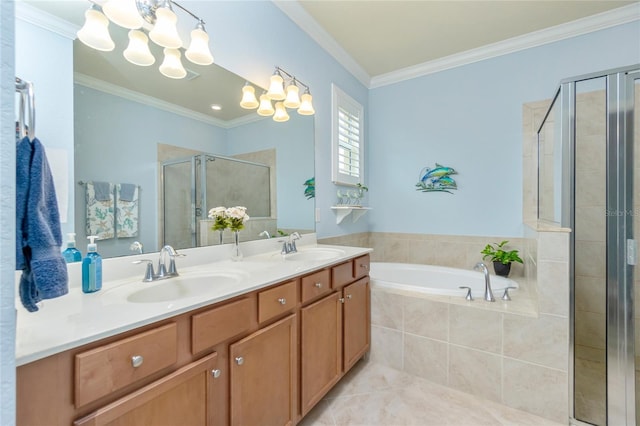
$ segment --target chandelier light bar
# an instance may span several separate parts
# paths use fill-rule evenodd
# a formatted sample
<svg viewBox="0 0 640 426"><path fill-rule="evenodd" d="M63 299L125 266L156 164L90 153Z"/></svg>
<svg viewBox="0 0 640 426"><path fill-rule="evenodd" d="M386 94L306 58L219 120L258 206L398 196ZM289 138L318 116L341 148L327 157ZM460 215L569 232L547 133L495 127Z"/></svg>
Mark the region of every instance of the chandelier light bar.
<svg viewBox="0 0 640 426"><path fill-rule="evenodd" d="M164 59L159 71L164 75L171 78L182 78L187 75L182 65L180 49L184 47L177 31L177 16L173 10L174 5L198 21L191 33L191 40L184 56L192 63L205 66L213 63L213 58L209 46L209 36L204 27L205 22L186 8L171 0L107 0L101 8L94 0L90 0L91 6L85 14L85 23L77 34L81 42L94 49L104 51L112 51L115 45L109 33L108 27L110 22L129 30L129 43L123 54L128 61L138 66L149 66L156 62L149 49L148 40L150 39L156 44L164 48ZM146 35L142 27L145 21L152 26Z"/></svg>
<svg viewBox="0 0 640 426"><path fill-rule="evenodd" d="M255 88L247 81L242 89L243 94L240 106L246 109L253 109L257 108L257 113L262 116L273 116L273 121L282 122L289 120L289 115L286 108L293 109L297 109L298 114L303 115L311 115L315 114L312 102L312 97L309 86L303 83L294 76L277 66L270 80L270 85L268 90L261 95L258 102L255 95ZM304 93L300 95L300 87L304 88ZM277 101L274 108L272 101Z"/></svg>

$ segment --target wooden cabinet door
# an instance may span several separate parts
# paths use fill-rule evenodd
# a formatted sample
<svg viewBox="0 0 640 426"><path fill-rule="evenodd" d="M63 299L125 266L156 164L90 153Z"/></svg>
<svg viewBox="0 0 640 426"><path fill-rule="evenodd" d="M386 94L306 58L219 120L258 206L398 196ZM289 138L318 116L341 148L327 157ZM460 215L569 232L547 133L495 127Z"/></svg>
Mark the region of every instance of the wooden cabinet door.
<svg viewBox="0 0 640 426"><path fill-rule="evenodd" d="M344 372L348 371L355 363L370 347L370 306L369 277L365 277L347 286L343 290L343 294L344 302L343 306L344 324Z"/></svg>
<svg viewBox="0 0 640 426"><path fill-rule="evenodd" d="M301 411L303 417L314 406L341 377L342 367L342 306L339 293L334 293L302 309L300 314L301 336Z"/></svg>
<svg viewBox="0 0 640 426"><path fill-rule="evenodd" d="M120 426L192 425L196 426L213 426L213 408L211 403L216 375L217 354L213 353L178 370L74 422L74 426L97 426L101 425Z"/></svg>
<svg viewBox="0 0 640 426"><path fill-rule="evenodd" d="M267 425L271 426L292 425L294 421L295 382L297 362L296 351L296 330L295 315L291 315L229 346L230 362L230 378L231 424L241 426L256 426Z"/></svg>

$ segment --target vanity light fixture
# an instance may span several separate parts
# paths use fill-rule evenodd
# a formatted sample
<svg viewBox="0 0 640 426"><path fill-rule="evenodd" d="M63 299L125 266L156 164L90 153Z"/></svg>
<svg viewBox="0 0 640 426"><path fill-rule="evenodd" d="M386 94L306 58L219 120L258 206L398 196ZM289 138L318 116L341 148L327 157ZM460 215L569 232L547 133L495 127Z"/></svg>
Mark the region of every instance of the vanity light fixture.
<svg viewBox="0 0 640 426"><path fill-rule="evenodd" d="M309 86L301 82L294 76L285 71L281 68L276 66L275 73L271 76L269 90L262 94L259 103L255 95L255 88L247 81L242 89L243 94L240 104L241 108L250 109L258 108L257 113L262 116L273 116L274 121L283 122L288 120L289 116L286 108L293 109L297 109L298 114L303 115L311 115L315 114L312 102ZM304 93L300 96L300 87L304 88ZM271 100L276 100L275 109L272 104ZM287 84L285 90L285 75Z"/></svg>
<svg viewBox="0 0 640 426"><path fill-rule="evenodd" d="M213 57L209 48L209 36L206 32L203 20L173 0L107 0L101 8L94 0L89 0L92 4L85 14L85 24L78 32L78 38L86 45L97 50L110 51L114 49L115 45L109 33L108 26L110 22L130 30L129 35L129 43L123 54L128 61L138 66L148 66L156 62L149 49L148 42L149 38L158 45L164 48L164 59L159 69L162 74L171 78L182 78L187 75L181 62L181 49L184 45L178 34L176 24L178 18L171 6L176 6L196 19L197 23L191 34L191 42L185 53L188 60L196 64L205 66L213 63ZM148 38L143 30L148 30Z"/></svg>

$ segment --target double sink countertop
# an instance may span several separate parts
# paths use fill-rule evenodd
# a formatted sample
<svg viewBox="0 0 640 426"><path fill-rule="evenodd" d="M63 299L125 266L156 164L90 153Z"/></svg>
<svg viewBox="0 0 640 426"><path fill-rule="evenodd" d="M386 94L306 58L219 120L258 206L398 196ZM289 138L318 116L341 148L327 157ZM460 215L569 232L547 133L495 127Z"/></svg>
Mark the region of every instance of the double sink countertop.
<svg viewBox="0 0 640 426"><path fill-rule="evenodd" d="M57 353L222 301L369 253L373 249L343 246L317 245L314 234L307 234L298 242L298 252L283 257L280 253L281 244L274 239L240 243L245 257L241 262L230 261L231 245L226 245L180 250L186 256L175 258L179 276L152 282L142 282L146 263L134 264L136 260L151 259L157 268L159 254L155 253L117 258L103 259L103 285L101 291L86 294L81 291L81 263L69 264L69 293L59 298L44 300L39 311L31 313L25 310L17 299L16 365L19 366ZM16 274L17 281L20 276L19 270Z"/></svg>

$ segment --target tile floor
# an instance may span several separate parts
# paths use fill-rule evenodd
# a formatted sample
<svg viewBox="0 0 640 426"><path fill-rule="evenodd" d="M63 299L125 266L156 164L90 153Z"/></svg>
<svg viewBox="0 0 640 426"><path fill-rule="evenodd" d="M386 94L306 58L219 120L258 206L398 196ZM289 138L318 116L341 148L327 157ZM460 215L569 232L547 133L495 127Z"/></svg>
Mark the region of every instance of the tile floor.
<svg viewBox="0 0 640 426"><path fill-rule="evenodd" d="M370 361L360 361L336 386L303 420L299 425L306 426L396 426L405 425L428 426L559 426L562 424L476 397Z"/></svg>

